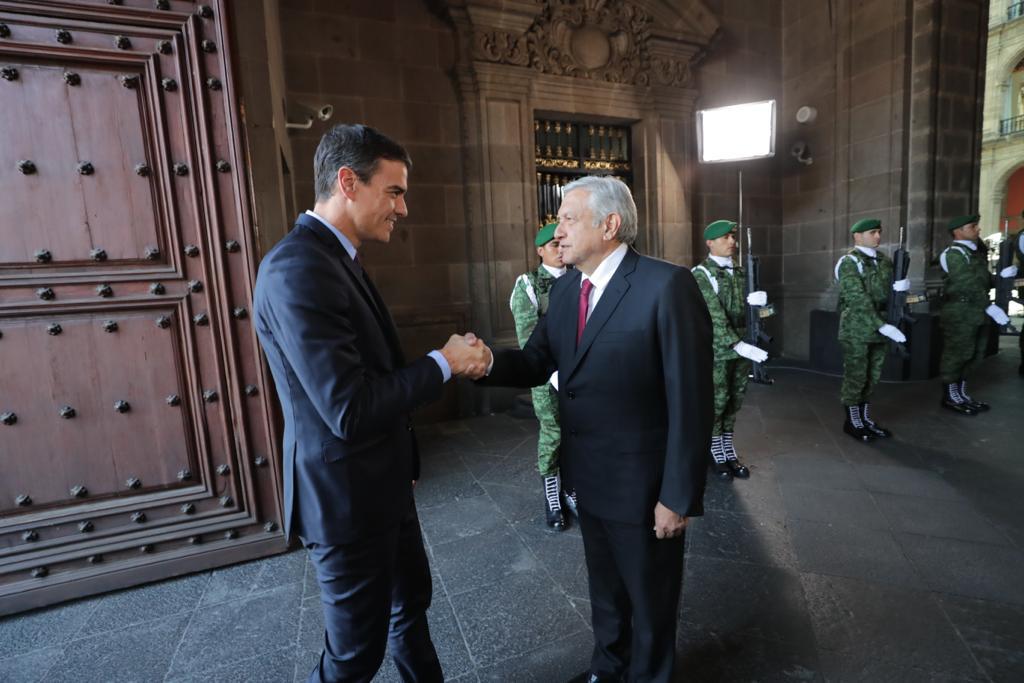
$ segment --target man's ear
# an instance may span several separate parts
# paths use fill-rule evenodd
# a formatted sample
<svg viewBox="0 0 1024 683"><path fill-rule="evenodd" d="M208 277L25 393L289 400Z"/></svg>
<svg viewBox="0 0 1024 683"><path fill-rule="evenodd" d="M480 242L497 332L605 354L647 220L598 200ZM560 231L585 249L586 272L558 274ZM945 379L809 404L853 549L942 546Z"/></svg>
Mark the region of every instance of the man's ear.
<svg viewBox="0 0 1024 683"><path fill-rule="evenodd" d="M605 220L604 232L603 237L606 240L614 240L621 226L622 222L621 216L616 213L610 213Z"/></svg>
<svg viewBox="0 0 1024 683"><path fill-rule="evenodd" d="M343 166L338 169L336 179L338 184L339 192L348 198L352 198L358 178L353 170L347 166Z"/></svg>

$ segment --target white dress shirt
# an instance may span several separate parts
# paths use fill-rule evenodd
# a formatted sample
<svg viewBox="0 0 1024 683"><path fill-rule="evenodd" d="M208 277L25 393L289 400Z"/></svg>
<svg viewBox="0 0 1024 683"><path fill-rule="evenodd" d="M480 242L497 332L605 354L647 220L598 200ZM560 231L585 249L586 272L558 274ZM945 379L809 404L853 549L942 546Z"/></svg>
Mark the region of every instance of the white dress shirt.
<svg viewBox="0 0 1024 683"><path fill-rule="evenodd" d="M584 280L589 280L592 284L592 288L589 294L589 299L587 316L588 320L598 303L610 280L620 265L628 250L628 245L622 243L602 261L590 276L583 274L581 278L581 288Z"/></svg>
<svg viewBox="0 0 1024 683"><path fill-rule="evenodd" d="M709 258L722 268L726 270L730 276L733 274L734 263L732 257L722 257L709 254Z"/></svg>

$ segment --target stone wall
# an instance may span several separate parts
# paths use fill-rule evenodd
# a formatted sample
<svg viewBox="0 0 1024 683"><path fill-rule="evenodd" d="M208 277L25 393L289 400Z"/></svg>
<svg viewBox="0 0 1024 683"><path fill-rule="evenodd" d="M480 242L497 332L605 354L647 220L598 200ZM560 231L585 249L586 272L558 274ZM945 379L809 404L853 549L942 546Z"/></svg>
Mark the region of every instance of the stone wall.
<svg viewBox="0 0 1024 683"><path fill-rule="evenodd" d="M464 212L461 126L455 85L450 75L455 49L453 30L421 0L375 0L371 2L326 2L319 0L281 0L280 9L288 108L291 120L302 120L297 104L334 106L333 119L324 123L317 121L308 131L292 130L290 136L294 152L294 173L298 211L313 207L313 155L321 134L330 126L340 122L363 123L373 126L406 146L413 160L407 198L409 217L399 222L388 245L366 244L362 258L396 320L407 355L413 357L440 346L453 331L465 332L469 324L468 229ZM449 390L446 400L425 410L427 417L453 412L455 392Z"/></svg>

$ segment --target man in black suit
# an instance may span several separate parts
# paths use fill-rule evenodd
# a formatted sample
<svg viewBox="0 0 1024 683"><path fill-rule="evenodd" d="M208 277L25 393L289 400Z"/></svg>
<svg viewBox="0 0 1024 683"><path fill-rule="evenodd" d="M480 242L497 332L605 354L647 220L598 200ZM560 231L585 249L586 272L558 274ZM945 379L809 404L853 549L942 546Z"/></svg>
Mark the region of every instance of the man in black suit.
<svg viewBox="0 0 1024 683"><path fill-rule="evenodd" d="M557 369L562 437L562 471L566 487L575 489L588 571L595 644L588 681L668 682L672 676L677 615L682 579L685 527L689 517L701 514L713 419L712 332L710 316L693 276L687 269L636 254L630 247L637 233L636 208L626 184L612 178L585 177L566 186L556 234L564 260L577 268L558 280L551 291L548 315L542 318L523 350L496 351L486 383L524 387L540 385Z"/></svg>
<svg viewBox="0 0 1024 683"><path fill-rule="evenodd" d="M405 196L411 160L403 147L369 127L339 124L324 135L315 154L316 207L299 217L293 230L263 258L256 283L254 312L257 332L275 381L285 421L283 459L286 534L299 536L315 564L325 615L325 647L309 681L369 682L380 667L387 644L404 681L440 682L444 679L425 619L433 589L413 497L420 464L409 413L418 406L440 396L443 384L455 373L477 378L485 369L484 346L471 347L454 334L444 348L406 364L389 311L358 260L358 249L366 242L388 242L397 220L407 215Z"/></svg>

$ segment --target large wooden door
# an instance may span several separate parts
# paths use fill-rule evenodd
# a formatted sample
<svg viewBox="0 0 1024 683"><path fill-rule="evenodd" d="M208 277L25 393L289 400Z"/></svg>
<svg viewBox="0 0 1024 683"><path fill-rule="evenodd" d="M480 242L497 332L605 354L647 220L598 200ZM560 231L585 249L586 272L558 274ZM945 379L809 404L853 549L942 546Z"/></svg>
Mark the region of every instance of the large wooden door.
<svg viewBox="0 0 1024 683"><path fill-rule="evenodd" d="M0 535L0 614L284 550L281 528L280 475L266 375L249 316L257 255L250 225L223 1L156 0L0 1Z"/></svg>

